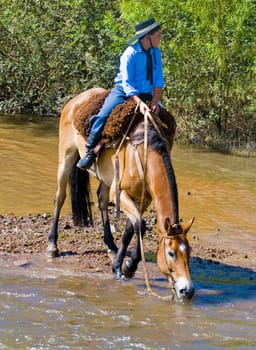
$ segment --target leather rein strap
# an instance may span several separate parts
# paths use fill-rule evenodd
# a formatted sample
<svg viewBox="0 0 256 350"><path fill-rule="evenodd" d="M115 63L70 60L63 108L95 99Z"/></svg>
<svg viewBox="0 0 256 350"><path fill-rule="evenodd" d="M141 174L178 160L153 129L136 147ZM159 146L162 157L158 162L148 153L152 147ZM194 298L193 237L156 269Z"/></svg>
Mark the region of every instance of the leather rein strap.
<svg viewBox="0 0 256 350"><path fill-rule="evenodd" d="M126 130L126 131L121 140L115 154L115 176L116 196L116 202L115 213L115 217L118 218L120 217L120 173L119 160L119 156L120 150L124 143L127 137L135 118L137 110L138 110L139 106L139 104L137 104L134 114Z"/></svg>

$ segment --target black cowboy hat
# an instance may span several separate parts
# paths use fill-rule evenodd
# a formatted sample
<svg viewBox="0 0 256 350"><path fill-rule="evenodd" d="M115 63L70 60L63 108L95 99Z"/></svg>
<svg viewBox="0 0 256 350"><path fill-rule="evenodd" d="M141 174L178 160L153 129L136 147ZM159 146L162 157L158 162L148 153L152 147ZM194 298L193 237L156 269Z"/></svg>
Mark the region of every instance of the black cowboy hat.
<svg viewBox="0 0 256 350"><path fill-rule="evenodd" d="M156 22L154 18L150 18L150 19L144 21L135 26L135 30L136 32L135 36L132 37L132 39L130 39L128 43L129 45L133 43L136 40L141 38L152 31L153 30L159 28L160 30L162 23L160 23Z"/></svg>

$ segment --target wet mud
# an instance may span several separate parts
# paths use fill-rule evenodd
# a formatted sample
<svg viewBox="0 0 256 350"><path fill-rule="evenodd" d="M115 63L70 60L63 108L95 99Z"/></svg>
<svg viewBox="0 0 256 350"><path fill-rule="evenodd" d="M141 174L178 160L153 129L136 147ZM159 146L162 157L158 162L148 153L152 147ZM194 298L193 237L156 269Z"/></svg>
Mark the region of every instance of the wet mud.
<svg viewBox="0 0 256 350"><path fill-rule="evenodd" d="M81 228L73 225L72 216L61 217L59 225L59 233L58 246L60 254L57 259L68 264L72 265L72 269L94 272L101 271L111 272L111 262L107 252L107 248L103 240L103 230L100 218L94 212L94 226ZM13 260L14 265L19 265L29 264L30 257L38 255L46 257L47 241L53 220L51 215L45 213L36 215L18 216L12 215L0 216L0 258ZM253 248L248 252L238 249L230 249L229 245L219 247L217 241L214 247L211 241L208 246L198 235L189 234L188 236L191 248L191 268L196 265L210 265L215 266L221 263L226 265L235 266L256 271L256 248ZM144 241L144 249L146 261L155 263L158 244L158 237L155 228L155 214L153 209L146 217L147 225L147 229ZM117 246L120 239L122 230L126 219L124 215L118 220L114 218L113 211L111 208L110 215L112 226L112 230ZM134 243L133 241L128 249L131 249Z"/></svg>

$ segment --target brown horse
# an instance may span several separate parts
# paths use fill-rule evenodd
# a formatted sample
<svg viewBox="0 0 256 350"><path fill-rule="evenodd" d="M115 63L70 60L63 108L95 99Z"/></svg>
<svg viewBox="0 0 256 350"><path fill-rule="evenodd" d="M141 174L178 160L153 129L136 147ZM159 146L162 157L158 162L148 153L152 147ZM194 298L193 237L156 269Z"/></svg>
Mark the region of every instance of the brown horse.
<svg viewBox="0 0 256 350"><path fill-rule="evenodd" d="M186 297L191 298L194 293L194 289L190 274L189 261L190 252L189 243L186 236L193 222L193 219L185 224L179 222L177 185L173 168L170 157L171 140L165 140L152 124L148 122L147 133L143 119L138 125L130 130L127 140L120 148L118 153L115 148L102 148L97 161L96 170L100 183L98 191L99 207L102 216L104 231L104 241L115 257L112 266L115 280L133 276L141 259L140 239L146 231L146 225L141 216L153 199L157 216L157 226L159 234L159 244L157 256L157 263L160 270L166 275L178 298ZM59 158L58 177L55 206L54 222L48 240L48 254L53 257L58 255L57 241L58 237L58 224L60 212L66 196L66 189L69 178L70 180L71 198L74 223L80 225L87 225L91 223L92 217L90 205L90 196L89 173L82 171L76 167L76 161L85 154L85 140L74 127L74 116L80 111L85 110L90 101L100 94L104 93L105 89L95 88L82 93L71 100L64 108L60 119L59 136ZM124 229L119 249L115 243L111 232L108 214L108 205L110 201L116 203L120 201L121 208L128 218ZM123 263L130 242L135 232L137 238L135 246L131 252L130 258ZM118 177L115 171L115 165L118 159ZM145 148L145 134L147 138L147 144Z"/></svg>

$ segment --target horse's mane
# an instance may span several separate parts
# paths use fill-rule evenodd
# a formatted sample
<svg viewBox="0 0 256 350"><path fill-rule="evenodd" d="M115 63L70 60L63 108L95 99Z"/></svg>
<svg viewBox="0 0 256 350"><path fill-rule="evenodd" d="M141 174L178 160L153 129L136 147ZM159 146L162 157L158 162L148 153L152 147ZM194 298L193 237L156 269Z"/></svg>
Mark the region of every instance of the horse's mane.
<svg viewBox="0 0 256 350"><path fill-rule="evenodd" d="M176 223L180 222L179 221L179 216L178 193L176 179L171 159L170 154L170 150L167 145L166 140L161 137L158 133L156 129L151 125L149 128L148 133L148 142L150 146L151 147L156 150L161 154L166 168L167 174L169 180L169 184L171 192L172 197L173 209L173 215Z"/></svg>
<svg viewBox="0 0 256 350"><path fill-rule="evenodd" d="M169 139L166 139L163 133L163 128L161 124L157 126L160 130L160 134L156 129L153 124L149 123L147 129L147 138L148 146L154 150L156 150L161 156L163 160L167 173L168 181L172 198L173 210L173 215L175 223L179 223L178 200L178 193L175 175L171 160L170 153L171 145ZM141 124L134 128L129 134L129 142L132 144L142 144L144 140L144 126L143 119L141 119ZM161 181L161 179L158 180Z"/></svg>

